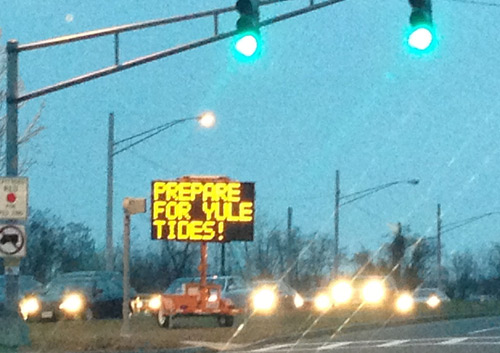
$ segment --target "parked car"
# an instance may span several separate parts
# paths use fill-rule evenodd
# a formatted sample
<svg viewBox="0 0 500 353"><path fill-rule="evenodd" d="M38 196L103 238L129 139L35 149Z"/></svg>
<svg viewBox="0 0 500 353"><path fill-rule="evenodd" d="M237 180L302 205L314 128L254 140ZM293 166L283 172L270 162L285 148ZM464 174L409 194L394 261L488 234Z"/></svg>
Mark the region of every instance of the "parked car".
<svg viewBox="0 0 500 353"><path fill-rule="evenodd" d="M440 306L442 302L449 302L450 298L442 291L438 288L417 288L413 294L414 299L416 303L424 303L430 308L434 309Z"/></svg>
<svg viewBox="0 0 500 353"><path fill-rule="evenodd" d="M42 288L42 284L35 280L33 276L21 275L18 280L19 288L19 301L25 296L31 293L34 293ZM6 279L4 275L0 275L0 309L5 305L5 291Z"/></svg>
<svg viewBox="0 0 500 353"><path fill-rule="evenodd" d="M246 309L247 305L252 289L240 276L220 276L214 275L207 277L207 284L216 284L221 286L221 297L227 299L231 300L236 308ZM200 277L182 277L173 281L164 293L167 294L183 294L186 292L185 283L200 283Z"/></svg>
<svg viewBox="0 0 500 353"><path fill-rule="evenodd" d="M281 309L286 310L303 308L305 304L303 297L294 289L282 280L260 280L253 283L254 290L253 290L251 298L251 306L254 312L262 314L269 314Z"/></svg>
<svg viewBox="0 0 500 353"><path fill-rule="evenodd" d="M73 272L60 275L47 284L45 288L36 294L26 296L19 302L20 310L24 319L55 320L65 318L69 319L116 318L120 317L122 312L123 290L122 275L116 272L96 271L87 271L83 272ZM131 298L136 295L135 290L131 288Z"/></svg>
<svg viewBox="0 0 500 353"><path fill-rule="evenodd" d="M141 293L136 296L131 302L131 310L133 314L143 313L146 314L151 314L156 315L161 305L161 294L157 293Z"/></svg>

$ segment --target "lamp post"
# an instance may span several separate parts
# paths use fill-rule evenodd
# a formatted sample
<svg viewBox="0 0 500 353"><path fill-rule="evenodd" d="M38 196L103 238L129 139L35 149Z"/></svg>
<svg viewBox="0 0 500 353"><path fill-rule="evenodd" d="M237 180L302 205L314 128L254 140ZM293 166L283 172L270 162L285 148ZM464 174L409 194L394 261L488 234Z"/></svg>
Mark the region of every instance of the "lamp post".
<svg viewBox="0 0 500 353"><path fill-rule="evenodd" d="M457 229L486 217L494 215L500 215L500 212L497 211L489 212L476 216L470 217L462 220L449 223L445 225L442 225L441 212L441 206L439 203L437 206L437 247L436 251L437 255L437 274L438 288L442 290L442 270L441 266L442 258L442 251L441 234Z"/></svg>
<svg viewBox="0 0 500 353"><path fill-rule="evenodd" d="M117 141L114 140L114 114L110 112L108 127L107 173L107 195L106 218L106 271L113 271L113 216L112 212L113 208L113 178L114 166L113 159L117 154L121 153L154 136L178 124L190 121L198 121L199 125L205 128L212 128L215 124L216 118L213 112L204 112L198 116L174 120L134 135ZM129 145L123 146L124 143Z"/></svg>
<svg viewBox="0 0 500 353"><path fill-rule="evenodd" d="M334 229L334 263L332 277L335 278L338 276L340 258L339 260L339 213L340 207L356 201L360 199L371 195L377 192L395 185L402 184L417 185L420 181L417 179L403 180L391 182L353 193L346 195L341 195L340 190L340 175L339 170L336 170L335 195ZM342 200L346 201L341 202Z"/></svg>

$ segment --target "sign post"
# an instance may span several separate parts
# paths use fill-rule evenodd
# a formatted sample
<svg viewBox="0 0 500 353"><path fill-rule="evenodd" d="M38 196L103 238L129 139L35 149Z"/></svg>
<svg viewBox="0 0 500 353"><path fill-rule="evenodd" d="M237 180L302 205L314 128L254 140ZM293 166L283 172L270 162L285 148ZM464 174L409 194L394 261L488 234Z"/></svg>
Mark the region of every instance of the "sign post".
<svg viewBox="0 0 500 353"><path fill-rule="evenodd" d="M7 328L4 330L0 330L0 345L14 347L18 347L29 343L29 331L27 326L19 316L18 311L19 281L19 270L21 258L26 255L26 249L27 239L24 225L28 216L28 179L24 177L0 177L0 256L4 261L5 276L6 280L5 291L5 305L4 312L0 314L0 326Z"/></svg>
<svg viewBox="0 0 500 353"><path fill-rule="evenodd" d="M123 251L123 294L122 317L123 318L121 330L121 336L130 336L130 309L129 305L130 299L130 223L132 214L142 213L146 213L146 199L142 198L132 198L126 197L123 202L124 216Z"/></svg>

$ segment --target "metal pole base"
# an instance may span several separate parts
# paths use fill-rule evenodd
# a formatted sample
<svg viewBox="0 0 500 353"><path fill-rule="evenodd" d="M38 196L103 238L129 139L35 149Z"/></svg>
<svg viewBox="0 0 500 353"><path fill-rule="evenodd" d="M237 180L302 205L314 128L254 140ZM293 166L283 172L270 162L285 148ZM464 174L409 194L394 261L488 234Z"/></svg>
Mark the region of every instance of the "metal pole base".
<svg viewBox="0 0 500 353"><path fill-rule="evenodd" d="M31 344L29 336L29 329L26 323L16 313L13 317L12 315L0 317L0 351L3 352L3 347L10 348L14 349L15 348L23 346L28 346Z"/></svg>

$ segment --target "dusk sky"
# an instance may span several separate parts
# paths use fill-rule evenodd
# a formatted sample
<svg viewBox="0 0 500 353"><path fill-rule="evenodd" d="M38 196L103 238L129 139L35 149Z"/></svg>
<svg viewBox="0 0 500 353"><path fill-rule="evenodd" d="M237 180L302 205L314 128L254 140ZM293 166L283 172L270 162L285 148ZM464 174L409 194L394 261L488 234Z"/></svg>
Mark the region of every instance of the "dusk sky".
<svg viewBox="0 0 500 353"><path fill-rule="evenodd" d="M152 179L173 179L186 175L224 175L237 180L255 182L257 219L286 229L287 206L294 207L294 225L307 234L322 232L333 235L335 170L340 170L341 191L344 195L394 181L419 178L420 185L396 185L340 209L340 246L351 253L365 247L374 249L387 239L388 223L402 222L423 236L435 236L437 202L442 204L444 224L500 209L500 149L500 109L499 30L500 7L445 0L433 1L433 14L439 38L436 50L423 59L410 55L404 42L411 8L406 0L350 0L261 29L265 45L261 58L253 63L239 63L231 54L231 40L225 40L29 101L20 111L20 131L45 102L41 123L47 128L21 151L38 162L28 171L31 208L49 209L65 221L85 222L92 230L100 247L105 243L107 118L110 112L116 113L116 140L133 135L171 120L195 116L208 109L218 116L215 129L204 130L191 121L174 127L115 157L114 238L118 243L123 229L121 202L127 196L149 198ZM153 1L0 0L1 45L14 38L22 44L62 35L233 5L236 1L163 0ZM113 36L19 54L19 68L26 92L114 64ZM124 34L120 38L122 61L212 35L214 27L210 18ZM495 215L443 235L444 252L485 249L494 241L499 241L500 216ZM133 217L132 247L151 243L149 213ZM308 5L310 0L294 0L261 8L261 19ZM237 13L221 16L220 31L235 30Z"/></svg>

